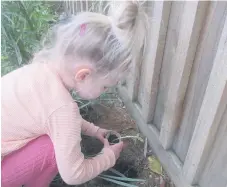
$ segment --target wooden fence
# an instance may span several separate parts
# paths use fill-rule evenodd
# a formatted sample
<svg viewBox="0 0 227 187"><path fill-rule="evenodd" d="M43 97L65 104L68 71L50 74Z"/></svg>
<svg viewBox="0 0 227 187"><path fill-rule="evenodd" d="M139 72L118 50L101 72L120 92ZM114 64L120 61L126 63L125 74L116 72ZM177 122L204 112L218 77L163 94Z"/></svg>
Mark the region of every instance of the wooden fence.
<svg viewBox="0 0 227 187"><path fill-rule="evenodd" d="M146 56L141 65L138 61L134 62L134 70L126 83L119 88L119 92L129 110L143 133L147 136L152 148L157 155L167 172L178 187L192 186L209 187L227 187L227 181L227 94L227 2L162 2L150 2L152 5L148 14L154 19L151 24L149 43Z"/></svg>
<svg viewBox="0 0 227 187"><path fill-rule="evenodd" d="M158 1L152 2L148 1L146 5L149 7L147 12L152 19L149 34L148 46L145 58L140 62L139 54L134 63L133 71L126 82L119 87L119 93L129 111L136 121L140 129L147 138L152 148L157 155L165 169L176 185L178 187L189 187L193 186L204 187L227 187L227 2L207 2L193 1L166 2Z"/></svg>
<svg viewBox="0 0 227 187"><path fill-rule="evenodd" d="M69 14L77 14L79 12L87 11L103 13L106 14L108 6L107 6L110 1L106 1L100 0L102 1L97 1L79 0L75 1L69 0L64 0L64 4L65 12L67 12Z"/></svg>

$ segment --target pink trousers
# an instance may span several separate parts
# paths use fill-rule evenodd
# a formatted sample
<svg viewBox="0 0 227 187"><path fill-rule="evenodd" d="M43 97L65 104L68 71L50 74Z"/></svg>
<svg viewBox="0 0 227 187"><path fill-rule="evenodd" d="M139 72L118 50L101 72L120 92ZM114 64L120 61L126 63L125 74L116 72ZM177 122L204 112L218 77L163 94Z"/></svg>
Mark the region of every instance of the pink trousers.
<svg viewBox="0 0 227 187"><path fill-rule="evenodd" d="M53 145L50 139L46 134L28 143L27 145L20 149L7 156L3 159L1 168L2 176L2 182L1 180L2 187L20 187L23 185L26 187L48 187L50 183L57 174L58 172L55 157Z"/></svg>

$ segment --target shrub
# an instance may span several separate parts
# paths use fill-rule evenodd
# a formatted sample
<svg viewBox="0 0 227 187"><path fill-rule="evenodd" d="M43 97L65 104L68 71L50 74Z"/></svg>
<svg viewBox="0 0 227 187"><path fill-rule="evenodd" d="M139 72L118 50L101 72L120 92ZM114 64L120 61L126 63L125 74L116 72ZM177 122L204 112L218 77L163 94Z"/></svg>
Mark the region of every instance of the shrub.
<svg viewBox="0 0 227 187"><path fill-rule="evenodd" d="M9 72L23 65L28 63L32 56L35 51L39 49L39 45L42 35L47 32L51 24L55 22L57 18L55 11L51 4L49 2L41 1L3 1L1 4L2 14L1 12L2 19L1 38L2 36L1 45L1 55L2 67L1 71L2 75L4 75Z"/></svg>

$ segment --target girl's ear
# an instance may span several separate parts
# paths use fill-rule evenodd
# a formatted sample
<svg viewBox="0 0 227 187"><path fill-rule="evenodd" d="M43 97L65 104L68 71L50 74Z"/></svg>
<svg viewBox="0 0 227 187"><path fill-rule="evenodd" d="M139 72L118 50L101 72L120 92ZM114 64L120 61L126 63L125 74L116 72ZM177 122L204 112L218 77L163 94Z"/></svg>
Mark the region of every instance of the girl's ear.
<svg viewBox="0 0 227 187"><path fill-rule="evenodd" d="M81 70L77 71L75 76L75 80L79 82L83 81L91 75L91 70L87 68L83 68L85 69L79 69Z"/></svg>

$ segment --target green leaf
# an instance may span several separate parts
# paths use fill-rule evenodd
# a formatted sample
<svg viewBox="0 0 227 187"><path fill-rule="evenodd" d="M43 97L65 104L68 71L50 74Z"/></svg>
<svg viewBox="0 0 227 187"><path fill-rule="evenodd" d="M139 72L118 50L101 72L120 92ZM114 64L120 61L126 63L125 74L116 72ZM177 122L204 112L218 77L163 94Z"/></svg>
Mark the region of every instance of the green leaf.
<svg viewBox="0 0 227 187"><path fill-rule="evenodd" d="M6 56L1 56L1 60L7 60L9 58Z"/></svg>
<svg viewBox="0 0 227 187"><path fill-rule="evenodd" d="M79 109L81 109L91 104L93 102L88 102L86 103L81 106L79 106Z"/></svg>
<svg viewBox="0 0 227 187"><path fill-rule="evenodd" d="M122 177L126 177L126 176L113 168L111 168L107 171L110 171L115 174Z"/></svg>
<svg viewBox="0 0 227 187"><path fill-rule="evenodd" d="M99 176L97 177L107 181L117 184L121 186L130 187L138 187L138 186L130 184L116 180L112 179Z"/></svg>
<svg viewBox="0 0 227 187"><path fill-rule="evenodd" d="M149 168L152 172L157 174L162 175L162 167L158 159L154 156L149 156L148 158Z"/></svg>
<svg viewBox="0 0 227 187"><path fill-rule="evenodd" d="M112 179L115 179L120 181L133 182L145 182L145 180L143 179L138 179L123 177L118 177L110 175L107 175L101 174L98 176L105 177Z"/></svg>

